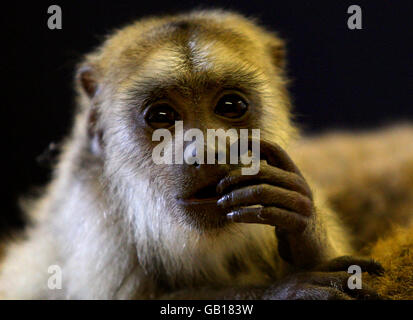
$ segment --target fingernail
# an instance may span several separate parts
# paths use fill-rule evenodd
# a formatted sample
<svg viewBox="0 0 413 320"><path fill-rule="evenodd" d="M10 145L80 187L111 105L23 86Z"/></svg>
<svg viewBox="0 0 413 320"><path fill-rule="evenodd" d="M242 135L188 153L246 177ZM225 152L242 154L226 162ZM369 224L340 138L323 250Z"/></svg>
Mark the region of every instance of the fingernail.
<svg viewBox="0 0 413 320"><path fill-rule="evenodd" d="M217 201L217 205L221 206L225 205L225 204L227 201L229 197L230 196L226 195L222 197L218 200Z"/></svg>
<svg viewBox="0 0 413 320"><path fill-rule="evenodd" d="M239 216L239 212L235 211L233 211L231 212L226 215L227 219L233 221L237 221Z"/></svg>

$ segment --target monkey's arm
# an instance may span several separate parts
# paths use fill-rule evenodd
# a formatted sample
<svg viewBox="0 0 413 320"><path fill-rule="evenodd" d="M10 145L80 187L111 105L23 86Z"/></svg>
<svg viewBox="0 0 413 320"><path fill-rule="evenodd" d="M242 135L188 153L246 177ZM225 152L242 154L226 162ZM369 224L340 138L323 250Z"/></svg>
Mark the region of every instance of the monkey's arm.
<svg viewBox="0 0 413 320"><path fill-rule="evenodd" d="M241 175L241 169L234 170L218 184L217 189L223 196L217 203L230 212L227 217L237 223L258 223L276 226L276 232L279 242L279 251L282 258L300 268L310 269L316 265L349 252L340 252L326 224L328 218L324 216L328 212L321 212L315 208L312 192L300 171L284 150L276 144L265 141L260 141L262 157L267 161L261 161L260 171L256 176Z"/></svg>
<svg viewBox="0 0 413 320"><path fill-rule="evenodd" d="M310 272L305 272L292 274L276 282L265 287L257 287L213 288L198 288L179 291L164 295L159 298L164 299L206 299L255 300L259 299L266 300L338 300L361 299L380 299L379 295L364 282L362 289L349 289L348 282L349 275L347 272L349 266L353 264L359 265L363 270L373 274L381 274L383 270L380 264L371 259L355 258L346 256L331 260L328 263L317 266Z"/></svg>

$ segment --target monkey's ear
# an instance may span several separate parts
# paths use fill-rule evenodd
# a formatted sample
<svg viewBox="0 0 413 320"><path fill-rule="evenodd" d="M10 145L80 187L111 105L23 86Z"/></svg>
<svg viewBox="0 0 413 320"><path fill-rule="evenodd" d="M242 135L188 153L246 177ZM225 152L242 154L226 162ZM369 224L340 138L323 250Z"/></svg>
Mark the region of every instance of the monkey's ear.
<svg viewBox="0 0 413 320"><path fill-rule="evenodd" d="M270 55L271 55L273 64L278 68L282 70L284 70L286 66L286 47L284 41L280 39L278 37L276 38L272 38L268 46L268 48Z"/></svg>
<svg viewBox="0 0 413 320"><path fill-rule="evenodd" d="M93 66L89 65L83 65L78 68L78 71L76 77L77 86L80 91L82 95L87 100L86 105L88 105L87 112L88 112L87 119L87 132L89 137L90 145L90 150L94 155L98 156L102 154L102 148L103 144L102 137L103 134L101 129L99 127L99 114L96 102L91 100L96 96L98 89L98 85L97 74L96 70Z"/></svg>
<svg viewBox="0 0 413 320"><path fill-rule="evenodd" d="M97 73L94 67L90 65L83 65L78 68L78 70L76 76L77 83L80 88L89 98L93 98L98 90L98 86Z"/></svg>

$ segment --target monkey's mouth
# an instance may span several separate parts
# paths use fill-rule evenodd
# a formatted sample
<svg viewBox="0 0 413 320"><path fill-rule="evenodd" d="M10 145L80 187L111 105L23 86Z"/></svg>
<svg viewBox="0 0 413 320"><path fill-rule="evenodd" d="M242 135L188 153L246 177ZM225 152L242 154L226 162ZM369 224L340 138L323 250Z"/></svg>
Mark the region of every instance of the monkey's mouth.
<svg viewBox="0 0 413 320"><path fill-rule="evenodd" d="M211 203L216 204L218 199L221 197L217 192L216 189L216 184L212 184L207 186L200 189L193 194L187 198L183 199L178 199L179 202L186 205L191 204L207 204Z"/></svg>

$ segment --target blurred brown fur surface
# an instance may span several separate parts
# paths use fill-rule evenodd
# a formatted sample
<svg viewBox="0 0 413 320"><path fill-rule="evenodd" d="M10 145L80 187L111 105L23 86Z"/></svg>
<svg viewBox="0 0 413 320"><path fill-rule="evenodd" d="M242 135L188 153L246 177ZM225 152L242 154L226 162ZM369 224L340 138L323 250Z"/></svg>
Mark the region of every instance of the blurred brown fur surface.
<svg viewBox="0 0 413 320"><path fill-rule="evenodd" d="M413 225L409 227L394 227L393 231L387 236L379 240L368 253L377 260L381 262L386 271L381 277L373 277L366 275L364 279L371 285L375 287L377 291L383 298L390 299L406 299L413 300Z"/></svg>
<svg viewBox="0 0 413 320"><path fill-rule="evenodd" d="M382 277L365 277L368 283L374 286L383 297L389 299L413 299L413 227L411 223L413 216L413 126L404 124L379 130L355 133L336 132L303 139L293 151L293 156L306 174L323 188L331 205L339 214L354 236L353 242L360 254L370 255L381 262L386 271Z"/></svg>

